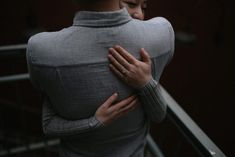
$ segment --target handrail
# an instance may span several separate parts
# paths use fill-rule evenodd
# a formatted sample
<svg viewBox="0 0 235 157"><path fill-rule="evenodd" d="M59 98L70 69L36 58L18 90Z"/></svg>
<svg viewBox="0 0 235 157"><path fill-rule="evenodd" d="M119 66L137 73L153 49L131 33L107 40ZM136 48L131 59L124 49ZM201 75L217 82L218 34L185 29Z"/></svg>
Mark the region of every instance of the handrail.
<svg viewBox="0 0 235 157"><path fill-rule="evenodd" d="M10 51L25 50L27 48L27 44L19 44L15 45L12 45L0 46L0 52Z"/></svg>
<svg viewBox="0 0 235 157"><path fill-rule="evenodd" d="M168 111L167 116L175 125L186 138L193 146L198 152L201 156L210 157L226 157L226 156L213 142L201 129L191 118L180 106L170 95L160 84L160 87L161 93L168 106Z"/></svg>
<svg viewBox="0 0 235 157"><path fill-rule="evenodd" d="M40 149L51 146L50 147L59 145L60 144L60 140L58 139L54 139L52 140L44 141L33 143L27 144L29 145L24 145L17 147L5 150L0 150L0 156L6 156L22 153L29 151L31 151Z"/></svg>
<svg viewBox="0 0 235 157"><path fill-rule="evenodd" d="M28 80L29 78L29 74L27 73L23 74L15 74L17 75L4 76L0 77L0 83L8 83L18 81Z"/></svg>
<svg viewBox="0 0 235 157"><path fill-rule="evenodd" d="M155 157L164 157L163 153L162 152L151 136L149 133L147 136L147 147L150 153Z"/></svg>

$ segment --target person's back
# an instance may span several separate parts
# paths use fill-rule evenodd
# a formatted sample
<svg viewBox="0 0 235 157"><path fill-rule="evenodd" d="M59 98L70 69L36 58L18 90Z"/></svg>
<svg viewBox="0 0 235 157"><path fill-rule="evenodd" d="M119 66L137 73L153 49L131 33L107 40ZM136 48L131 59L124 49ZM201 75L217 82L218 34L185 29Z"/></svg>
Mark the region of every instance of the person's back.
<svg viewBox="0 0 235 157"><path fill-rule="evenodd" d="M131 52L135 57L139 58L139 49L142 47L149 51L154 64L158 64L157 69L152 69L158 78L173 52L173 31L169 23L164 18L156 18L145 22L132 19L125 9L113 12L79 12L74 19L74 25L70 27L57 32L45 33L38 34L30 39L27 55L37 74L38 86L50 100L55 111L62 117L73 120L87 118L94 114L98 107L97 104L102 104L113 92L118 92L121 100L131 95L134 91L116 78L109 68L109 62L107 58L109 48L117 44L122 46ZM140 153L145 142L148 131L148 123L140 104L139 107L120 119L109 125L87 134L81 137L65 138L62 142L62 152L65 154L87 156L103 156L101 157L112 156L125 157Z"/></svg>

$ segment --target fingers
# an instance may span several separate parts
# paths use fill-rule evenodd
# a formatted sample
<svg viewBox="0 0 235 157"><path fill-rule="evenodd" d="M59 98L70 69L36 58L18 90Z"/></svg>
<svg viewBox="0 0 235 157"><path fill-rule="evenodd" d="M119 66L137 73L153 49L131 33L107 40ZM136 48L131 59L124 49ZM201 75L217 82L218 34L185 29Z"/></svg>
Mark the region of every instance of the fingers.
<svg viewBox="0 0 235 157"><path fill-rule="evenodd" d="M133 95L119 102L114 104L113 102L117 99L117 93L115 93L110 97L109 97L105 103L98 108L95 114L96 118L105 125L109 124L110 123L119 117L129 112L135 108L137 104L137 97Z"/></svg>
<svg viewBox="0 0 235 157"><path fill-rule="evenodd" d="M115 119L119 118L119 117L123 116L133 110L138 106L138 99L136 98L134 99L123 107L115 110L114 112L113 110L112 118Z"/></svg>
<svg viewBox="0 0 235 157"><path fill-rule="evenodd" d="M128 71L130 67L130 63L127 61L129 60L127 60L117 51L113 48L110 48L109 51L111 55L109 55L110 60L113 61L115 61L112 59L114 59L124 67L125 67Z"/></svg>
<svg viewBox="0 0 235 157"><path fill-rule="evenodd" d="M143 62L148 63L146 64L151 64L151 60L149 54L143 49L145 48L141 48L140 54L142 58Z"/></svg>
<svg viewBox="0 0 235 157"><path fill-rule="evenodd" d="M124 79L125 82L125 77L124 76L114 65L110 64L109 63L109 67L113 70L111 71L115 71L113 72L120 78Z"/></svg>
<svg viewBox="0 0 235 157"><path fill-rule="evenodd" d="M136 96L132 95L134 96L131 96L123 100L115 105L111 106L110 109L111 112L118 111L122 108L126 106L131 103L135 98L136 100Z"/></svg>
<svg viewBox="0 0 235 157"><path fill-rule="evenodd" d="M134 106L137 105L138 99L139 98L135 98L135 99L131 101L128 105L125 106L120 109L119 110L120 113L124 112L130 109Z"/></svg>
<svg viewBox="0 0 235 157"><path fill-rule="evenodd" d="M116 61L116 57L115 59L112 55L108 55L109 59L111 62L111 63L115 68L115 69L119 71L119 73L124 73L129 71L117 60Z"/></svg>
<svg viewBox="0 0 235 157"><path fill-rule="evenodd" d="M114 49L122 56L126 59L129 63L134 64L136 60L137 59L130 54L130 53L120 46L116 45L118 46L114 46Z"/></svg>
<svg viewBox="0 0 235 157"><path fill-rule="evenodd" d="M129 76L130 71L133 71L133 67L132 63L135 63L140 62L134 58L131 54L126 51L126 50L119 46L115 46L114 48L110 48L109 50L110 54L109 53L108 57L111 63L109 66L110 66L111 70L113 70L117 76L121 78L125 81L127 81L127 78L124 76Z"/></svg>
<svg viewBox="0 0 235 157"><path fill-rule="evenodd" d="M127 114L135 109L138 105L138 103L134 102L136 103L130 106L130 107L125 110L120 111L116 116L116 118L119 118Z"/></svg>
<svg viewBox="0 0 235 157"><path fill-rule="evenodd" d="M117 100L118 96L118 95L119 94L115 93L107 99L104 103L104 104L99 107L109 107Z"/></svg>

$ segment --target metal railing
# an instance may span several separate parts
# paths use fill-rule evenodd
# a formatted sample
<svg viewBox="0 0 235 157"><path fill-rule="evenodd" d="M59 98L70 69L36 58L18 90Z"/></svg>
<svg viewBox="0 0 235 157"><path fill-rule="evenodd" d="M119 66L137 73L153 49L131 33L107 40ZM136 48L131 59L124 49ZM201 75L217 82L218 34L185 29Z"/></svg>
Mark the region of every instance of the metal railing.
<svg viewBox="0 0 235 157"><path fill-rule="evenodd" d="M168 111L167 116L174 124L183 135L192 145L198 152L200 156L209 157L225 157L225 155L214 143L202 130L191 118L180 106L169 94L162 86L160 86L161 92L162 96L163 94L164 99L167 103L168 107Z"/></svg>
<svg viewBox="0 0 235 157"><path fill-rule="evenodd" d="M33 151L45 148L46 147L51 147L56 146L60 144L60 140L58 139L53 139L55 140L50 140L38 142L32 143L25 145L20 146L13 148L5 150L0 150L0 156L6 156L18 154L30 151Z"/></svg>
<svg viewBox="0 0 235 157"><path fill-rule="evenodd" d="M6 83L18 81L29 80L29 74L27 73L25 74L20 74L16 75L6 76L0 77L0 83Z"/></svg>
<svg viewBox="0 0 235 157"><path fill-rule="evenodd" d="M161 93L165 100L168 106L168 109L167 118L169 118L177 128L183 135L192 145L199 155L205 157L225 157L225 155L213 142L202 130L190 117L180 106L170 95L160 84L160 87ZM165 156L163 154L153 139L149 134L147 137L147 145L149 150L154 157L161 157ZM0 77L0 83L9 83L17 81L29 80L29 74L22 74L18 75L15 75ZM23 45L9 46L0 47L0 52L3 51L20 50L24 49L28 46L24 44ZM41 144L41 147L36 147L38 148L42 148L48 145L44 144ZM13 150L26 150L24 149L16 149L16 148ZM8 151L8 153L11 152L18 152L16 151ZM0 152L0 157L1 155L1 150Z"/></svg>
<svg viewBox="0 0 235 157"><path fill-rule="evenodd" d="M0 48L0 52L13 51L21 50L25 50L27 48L27 44L20 44L16 45L12 45L2 46Z"/></svg>

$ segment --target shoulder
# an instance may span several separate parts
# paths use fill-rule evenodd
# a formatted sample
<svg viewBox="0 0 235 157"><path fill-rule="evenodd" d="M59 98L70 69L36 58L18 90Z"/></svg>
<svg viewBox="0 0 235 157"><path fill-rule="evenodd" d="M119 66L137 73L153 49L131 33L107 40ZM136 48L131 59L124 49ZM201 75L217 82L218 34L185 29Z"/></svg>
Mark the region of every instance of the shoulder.
<svg viewBox="0 0 235 157"><path fill-rule="evenodd" d="M55 51L56 47L68 36L73 32L72 29L74 28L70 27L68 28L66 28L59 31L53 32L44 32L34 35L28 40L27 51L26 56L27 54L27 59L30 59L36 62L37 59L38 61L42 59L47 58L51 55L53 55L53 51Z"/></svg>
<svg viewBox="0 0 235 157"><path fill-rule="evenodd" d="M152 29L156 29L160 30L158 32L157 30L158 36L160 35L166 44L168 42L167 47L171 48L170 49L168 52L170 56L171 59L172 57L174 52L175 40L175 35L174 30L171 23L165 18L163 17L156 17L146 21L150 25L154 28Z"/></svg>
<svg viewBox="0 0 235 157"><path fill-rule="evenodd" d="M171 26L170 22L165 18L163 17L156 17L152 18L148 20L146 20L146 22L154 24L158 24L163 25Z"/></svg>
<svg viewBox="0 0 235 157"><path fill-rule="evenodd" d="M47 49L46 48L48 44L48 41L52 42L49 40L53 38L52 37L53 33L46 32L42 32L32 36L28 41L26 54L28 62L35 63L36 60L38 60L42 54L43 51L44 53L43 49Z"/></svg>
<svg viewBox="0 0 235 157"><path fill-rule="evenodd" d="M161 38L162 41L166 41L165 40L169 41L169 39L174 39L174 32L173 28L171 24L166 18L162 17L157 17L144 21L142 21L134 19L132 20L135 25L136 27L137 25L137 29L141 30L141 32L145 33L148 38Z"/></svg>
<svg viewBox="0 0 235 157"><path fill-rule="evenodd" d="M169 55L171 57L172 56L174 51L174 47L175 37L173 28L171 24L166 18L162 17L157 17L150 19L142 22L137 20L136 21L140 27L140 35L141 33L143 37L141 38L144 38L146 48L152 55L153 56Z"/></svg>
<svg viewBox="0 0 235 157"><path fill-rule="evenodd" d="M69 28L65 28L61 30L53 32L42 32L32 36L32 38L31 36L28 42L28 46L39 46L43 45L43 47L44 47L49 44L51 45L53 42L63 40L63 38L65 38L73 33L75 29L74 27L67 27Z"/></svg>
<svg viewBox="0 0 235 157"><path fill-rule="evenodd" d="M48 41L50 37L51 39L51 34L53 33L45 32L41 32L43 33L39 33L30 37L29 41L28 39L28 43L27 47L28 45L27 49L29 50L33 50L38 48L37 47L39 48L42 44L43 45L44 42L45 44L47 39Z"/></svg>
<svg viewBox="0 0 235 157"><path fill-rule="evenodd" d="M159 29L164 32L166 31L170 37L174 37L174 32L173 28L171 24L166 18L162 17L157 17L150 19L145 22L148 23L151 27L152 25L153 29Z"/></svg>

